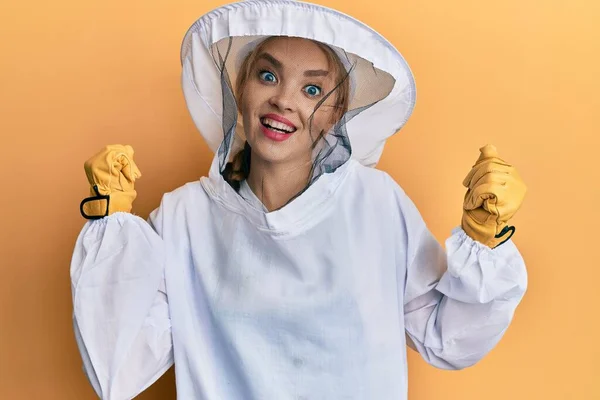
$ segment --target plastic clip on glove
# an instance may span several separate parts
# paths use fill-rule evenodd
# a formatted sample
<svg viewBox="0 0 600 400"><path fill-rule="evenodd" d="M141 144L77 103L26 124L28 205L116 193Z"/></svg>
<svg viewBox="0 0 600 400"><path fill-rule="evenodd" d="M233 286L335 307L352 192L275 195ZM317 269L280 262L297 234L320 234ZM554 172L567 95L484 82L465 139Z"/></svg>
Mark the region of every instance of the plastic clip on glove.
<svg viewBox="0 0 600 400"><path fill-rule="evenodd" d="M526 187L516 169L499 157L496 148L492 145L487 145L480 149L481 153L476 163L463 181L463 185L468 189L465 195L463 207L462 228L471 238L491 248L495 248L510 239L515 231L514 226L509 226L508 222L521 206L526 192Z"/></svg>
<svg viewBox="0 0 600 400"><path fill-rule="evenodd" d="M83 200L80 206L80 212L85 219L99 219L117 212L130 212L137 194L134 188L134 181L141 177L141 173L133 160L134 149L128 145L109 145L84 163L85 172L90 185L90 197Z"/></svg>

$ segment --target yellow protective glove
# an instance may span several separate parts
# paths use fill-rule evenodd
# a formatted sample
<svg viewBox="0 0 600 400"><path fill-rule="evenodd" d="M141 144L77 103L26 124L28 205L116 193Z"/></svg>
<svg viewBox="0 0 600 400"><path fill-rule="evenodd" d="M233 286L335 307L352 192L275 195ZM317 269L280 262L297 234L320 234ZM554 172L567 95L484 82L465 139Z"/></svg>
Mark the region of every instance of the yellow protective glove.
<svg viewBox="0 0 600 400"><path fill-rule="evenodd" d="M84 163L84 169L90 185L90 197L83 200L80 206L81 214L88 219L98 219L112 214L116 212L130 212L137 194L134 188L134 181L141 177L141 173L133 160L134 149L128 145L109 145Z"/></svg>
<svg viewBox="0 0 600 400"><path fill-rule="evenodd" d="M526 187L516 169L499 157L496 148L492 145L487 145L479 149L481 153L476 163L463 181L463 185L468 188L464 198L462 222L462 228L471 238L491 248L497 247L512 237L515 230L514 226L509 226L508 222L521 206L526 192Z"/></svg>

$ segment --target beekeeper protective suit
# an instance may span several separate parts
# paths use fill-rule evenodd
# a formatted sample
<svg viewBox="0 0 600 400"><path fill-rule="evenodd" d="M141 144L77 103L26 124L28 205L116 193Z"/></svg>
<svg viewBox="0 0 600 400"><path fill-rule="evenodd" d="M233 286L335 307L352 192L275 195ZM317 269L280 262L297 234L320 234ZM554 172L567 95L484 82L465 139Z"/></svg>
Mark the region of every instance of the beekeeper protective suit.
<svg viewBox="0 0 600 400"><path fill-rule="evenodd" d="M246 2L226 5L199 18L186 34L182 48L182 82L187 104L196 125L216 154L208 176L165 195L147 222L129 213L130 205L119 206L136 197L131 184L140 174L133 161L133 149L108 149L86 167L91 171L98 160L117 160L117 170L88 174L93 194L115 197L103 218L87 222L77 241L71 267L75 333L86 373L98 395L105 399L130 399L146 389L175 362L178 398L215 400L360 399L405 399L407 395L406 344L416 349L428 363L443 369L460 369L474 364L493 348L504 333L526 288L526 272L523 260L511 239L494 249L474 240L459 226L446 241L446 253L429 232L415 205L388 175L373 168L381 154L385 140L404 125L415 104L415 89L412 75L401 55L382 37L363 24L336 11L310 4L279 0ZM314 39L329 46L344 64L351 94L346 111L338 123L315 141L310 180L304 189L285 206L269 212L244 180L237 191L222 176L230 159L245 146L244 131L234 99L236 76L242 61L262 40L275 35Z"/></svg>

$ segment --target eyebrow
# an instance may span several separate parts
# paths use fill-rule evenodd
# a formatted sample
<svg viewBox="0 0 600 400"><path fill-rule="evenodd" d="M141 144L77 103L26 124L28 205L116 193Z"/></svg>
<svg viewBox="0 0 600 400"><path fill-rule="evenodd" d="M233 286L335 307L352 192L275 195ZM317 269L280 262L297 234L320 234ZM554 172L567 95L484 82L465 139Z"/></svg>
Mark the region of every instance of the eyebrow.
<svg viewBox="0 0 600 400"><path fill-rule="evenodd" d="M312 77L327 76L329 73L329 71L323 70L308 70L304 72L304 76L307 77Z"/></svg>
<svg viewBox="0 0 600 400"><path fill-rule="evenodd" d="M263 59L271 63L274 67L278 69L282 69L283 64L269 53L261 53L257 59ZM306 70L303 75L306 77L314 77L327 76L329 73L329 71L320 69L318 70Z"/></svg>
<svg viewBox="0 0 600 400"><path fill-rule="evenodd" d="M275 67L278 69L281 69L283 64L274 57L268 53L261 53L258 58L259 59L264 59L269 62Z"/></svg>

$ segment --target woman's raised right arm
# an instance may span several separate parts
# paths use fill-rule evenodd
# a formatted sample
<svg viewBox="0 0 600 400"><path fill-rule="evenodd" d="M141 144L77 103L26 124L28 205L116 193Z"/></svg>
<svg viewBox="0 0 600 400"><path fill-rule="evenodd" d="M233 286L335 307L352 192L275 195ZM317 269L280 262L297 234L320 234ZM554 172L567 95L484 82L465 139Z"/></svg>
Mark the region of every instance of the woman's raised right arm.
<svg viewBox="0 0 600 400"><path fill-rule="evenodd" d="M161 231L161 213L160 208L151 215L149 223L137 216L116 210L103 218L87 221L76 242L70 270L73 302L73 321L76 341L83 360L84 370L99 398L116 400L133 398L157 380L173 363L171 327L165 283L165 266L166 258Z"/></svg>
<svg viewBox="0 0 600 400"><path fill-rule="evenodd" d="M125 213L117 213L105 218L87 223L78 237L71 265L71 277L73 301L73 320L76 340L83 360L84 369L99 398L116 400L133 398L159 378L173 364L171 329L164 275L165 254L162 240L147 222L136 216Z"/></svg>

